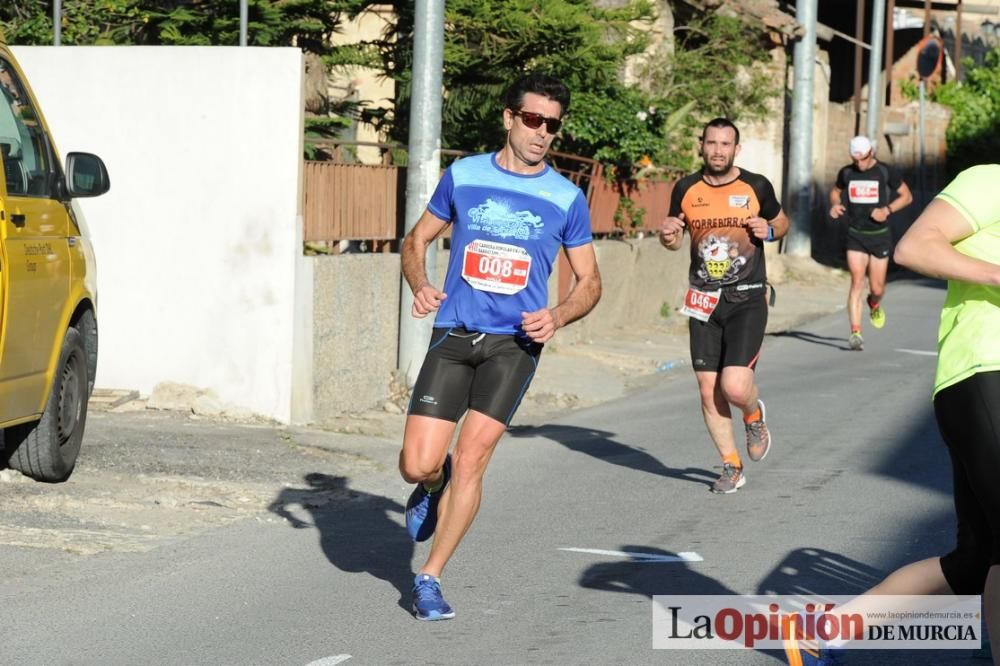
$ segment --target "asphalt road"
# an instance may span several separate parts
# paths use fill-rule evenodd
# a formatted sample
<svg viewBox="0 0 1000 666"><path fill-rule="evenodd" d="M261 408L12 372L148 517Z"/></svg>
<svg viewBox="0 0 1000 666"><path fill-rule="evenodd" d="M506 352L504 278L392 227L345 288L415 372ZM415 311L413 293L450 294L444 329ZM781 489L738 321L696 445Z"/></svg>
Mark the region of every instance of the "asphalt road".
<svg viewBox="0 0 1000 666"><path fill-rule="evenodd" d="M42 548L0 546L9 574L0 586L0 664L61 665L206 664L316 666L367 664L779 664L778 653L740 650L682 651L652 650L651 597L662 594L852 594L862 591L900 564L947 551L953 538L949 467L930 412L936 325L944 290L934 283L898 282L890 285L887 328L866 335L866 352L847 352L842 312L767 340L758 374L775 446L765 462L747 464L748 485L732 496L715 496L707 488L720 470L701 418L694 379L689 370L665 374L656 386L629 397L532 426L521 425L502 441L486 479L486 496L478 520L443 577L444 590L458 617L448 622L418 623L407 612L413 569L425 558L428 546L411 544L401 526L408 489L395 478L388 441L373 443L372 464L360 468L339 454L305 455L298 446L278 468L286 476L265 508L189 534L178 534L142 549L81 555ZM856 664L976 664L966 652L884 651L850 655ZM135 423L106 416L90 424L98 441L113 441ZM227 442L240 440L239 427L227 428ZM700 561L676 561L678 553L696 553ZM212 435L202 433L201 447L213 448Z"/></svg>

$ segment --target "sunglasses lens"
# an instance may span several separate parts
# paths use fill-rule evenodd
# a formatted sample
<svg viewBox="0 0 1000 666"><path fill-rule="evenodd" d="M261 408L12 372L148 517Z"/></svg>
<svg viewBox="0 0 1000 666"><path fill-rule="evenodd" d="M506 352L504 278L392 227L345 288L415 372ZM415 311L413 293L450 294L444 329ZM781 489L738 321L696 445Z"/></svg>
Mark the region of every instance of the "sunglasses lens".
<svg viewBox="0 0 1000 666"><path fill-rule="evenodd" d="M524 125L530 129L535 129L539 128L544 120L545 120L543 116L539 114L521 111L520 114Z"/></svg>
<svg viewBox="0 0 1000 666"><path fill-rule="evenodd" d="M560 129L562 123L560 119L548 118L540 114L529 112L520 111L515 114L520 116L524 125L530 129L536 129L540 127L544 121L548 134L556 134Z"/></svg>

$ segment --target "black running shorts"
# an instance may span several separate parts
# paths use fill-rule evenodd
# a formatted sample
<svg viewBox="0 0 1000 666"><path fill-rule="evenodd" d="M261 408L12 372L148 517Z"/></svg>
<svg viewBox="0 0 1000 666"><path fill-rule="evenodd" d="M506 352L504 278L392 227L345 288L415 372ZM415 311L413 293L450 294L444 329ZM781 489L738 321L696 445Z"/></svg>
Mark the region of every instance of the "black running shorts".
<svg viewBox="0 0 1000 666"><path fill-rule="evenodd" d="M1000 467L1000 417L996 408L1000 403L1000 370L976 374L938 392L934 399L934 408L939 430L948 449L952 464L954 502L957 516L957 533L956 548L941 559L942 572L953 592L959 595L981 595L991 566L1000 564L1000 490L996 482L996 472Z"/></svg>
<svg viewBox="0 0 1000 666"><path fill-rule="evenodd" d="M887 259L890 255L892 251L892 237L890 232L887 228L883 233L867 234L849 227L847 235L847 250L851 250L869 254L874 257Z"/></svg>
<svg viewBox="0 0 1000 666"><path fill-rule="evenodd" d="M706 323L693 318L689 319L690 349L692 364L695 371L720 371L727 366L755 367L763 341L768 315L766 288L742 292L723 292L718 305Z"/></svg>
<svg viewBox="0 0 1000 666"><path fill-rule="evenodd" d="M470 409L484 414L506 425L510 422L535 373L543 345L524 337L482 333L461 328L434 328L429 348L412 393L408 414L427 416L456 422Z"/></svg>

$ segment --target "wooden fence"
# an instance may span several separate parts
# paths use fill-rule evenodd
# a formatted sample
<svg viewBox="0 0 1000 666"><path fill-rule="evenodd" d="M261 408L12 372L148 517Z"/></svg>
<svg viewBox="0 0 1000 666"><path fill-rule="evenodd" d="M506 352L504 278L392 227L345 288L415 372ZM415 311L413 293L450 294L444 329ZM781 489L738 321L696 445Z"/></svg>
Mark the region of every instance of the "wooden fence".
<svg viewBox="0 0 1000 666"><path fill-rule="evenodd" d="M304 170L304 217L306 241L369 240L394 240L401 237L401 220L405 207L406 170L398 167L307 161Z"/></svg>
<svg viewBox="0 0 1000 666"><path fill-rule="evenodd" d="M388 242L402 238L404 228L406 168L392 163L392 155L401 146L355 142L330 142L331 161L306 161L304 171L304 237L307 242L330 242L343 240L372 241L388 249ZM654 229L666 214L673 183L657 181L619 182L609 183L604 179L602 164L579 156L555 152L548 155L551 165L585 192L591 213L592 231L599 236L622 234L635 228L623 228L614 218L621 197L626 196L645 211L641 228ZM355 151L362 148L380 151L382 165L369 165L350 161ZM444 158L453 158L468 154L458 151L441 151Z"/></svg>

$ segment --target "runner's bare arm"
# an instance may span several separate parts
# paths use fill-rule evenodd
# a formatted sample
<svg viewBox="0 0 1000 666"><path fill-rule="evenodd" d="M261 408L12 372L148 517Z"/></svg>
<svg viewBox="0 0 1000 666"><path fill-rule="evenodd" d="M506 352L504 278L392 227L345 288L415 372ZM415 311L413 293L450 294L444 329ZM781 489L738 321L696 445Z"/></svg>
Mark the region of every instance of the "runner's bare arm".
<svg viewBox="0 0 1000 666"><path fill-rule="evenodd" d="M896 246L894 256L896 262L919 273L932 277L989 285L1000 285L1000 265L966 256L955 249L953 244L971 235L974 229L962 213L948 202L940 199L934 199L905 233Z"/></svg>
<svg viewBox="0 0 1000 666"><path fill-rule="evenodd" d="M600 276L593 245L590 243L573 248L565 248L566 255L575 277L575 283L566 299L553 308L546 308L530 313L522 313L522 328L531 339L540 343L544 343L551 339L557 329L581 318L591 311L600 299L602 289Z"/></svg>
<svg viewBox="0 0 1000 666"><path fill-rule="evenodd" d="M872 219L877 222L883 222L887 221L890 215L908 206L912 201L912 193L907 185L904 181L897 190L897 198L893 199L888 205L874 210L871 215Z"/></svg>
<svg viewBox="0 0 1000 666"><path fill-rule="evenodd" d="M422 318L431 312L438 310L442 301L448 296L431 285L426 276L426 249L444 229L447 223L426 210L417 223L403 240L401 247L401 265L403 274L414 295L414 300L411 313L415 318Z"/></svg>
<svg viewBox="0 0 1000 666"><path fill-rule="evenodd" d="M659 238L662 245L668 249L673 250L678 250L682 246L684 229L686 225L685 217L684 213L680 213L677 217L666 217L662 223Z"/></svg>
<svg viewBox="0 0 1000 666"><path fill-rule="evenodd" d="M837 219L846 212L845 206L841 203L842 199L841 199L843 190L835 185L831 190L829 197L830 208L829 212L831 219Z"/></svg>

